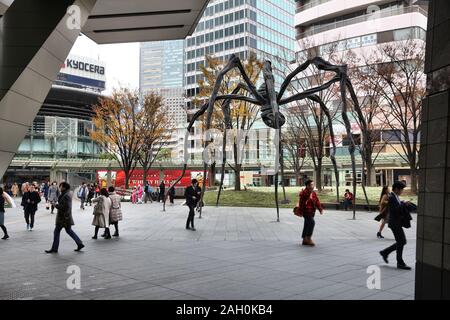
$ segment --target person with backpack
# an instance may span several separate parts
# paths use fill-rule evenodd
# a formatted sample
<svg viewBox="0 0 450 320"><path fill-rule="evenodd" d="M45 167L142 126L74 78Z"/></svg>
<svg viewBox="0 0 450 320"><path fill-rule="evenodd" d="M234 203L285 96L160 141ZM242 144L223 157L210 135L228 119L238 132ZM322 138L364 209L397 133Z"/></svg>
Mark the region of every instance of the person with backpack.
<svg viewBox="0 0 450 320"><path fill-rule="evenodd" d="M389 209L388 226L393 232L396 242L389 247L379 252L385 263L389 263L388 258L389 254L396 250L397 268L403 270L412 270L404 261L402 256L404 247L407 242L403 228L409 228L411 217L409 208L413 205L409 202L400 201L400 197L407 186L402 182L398 181L392 185L392 191L389 195L388 206Z"/></svg>
<svg viewBox="0 0 450 320"><path fill-rule="evenodd" d="M89 191L85 183L83 182L78 191L77 196L81 202L80 209L85 210L85 206L84 205L87 199L87 197L89 193Z"/></svg>
<svg viewBox="0 0 450 320"><path fill-rule="evenodd" d="M348 189L345 190L344 199L344 207L345 211L348 211L348 208L353 205L353 201L354 197L352 192Z"/></svg>
<svg viewBox="0 0 450 320"><path fill-rule="evenodd" d="M315 221L314 219L316 210L319 210L320 214L323 215L323 207L320 202L319 198L314 190L314 182L311 180L307 180L305 183L305 188L300 192L299 197L299 202L298 207L301 215L304 219L304 225L302 235L303 240L302 245L309 246L315 246L315 244L310 237L312 237L315 225Z"/></svg>
<svg viewBox="0 0 450 320"><path fill-rule="evenodd" d="M62 182L59 187L60 189L60 195L58 199L58 204L56 205L57 211L54 233L54 237L52 246L50 250L45 250L45 253L51 254L54 253L58 253L59 246L60 240L60 234L63 228L65 229L67 234L74 240L78 247L74 251L78 252L84 248L84 244L77 235L72 229L74 223L72 215L72 194L70 191L71 186L67 182Z"/></svg>

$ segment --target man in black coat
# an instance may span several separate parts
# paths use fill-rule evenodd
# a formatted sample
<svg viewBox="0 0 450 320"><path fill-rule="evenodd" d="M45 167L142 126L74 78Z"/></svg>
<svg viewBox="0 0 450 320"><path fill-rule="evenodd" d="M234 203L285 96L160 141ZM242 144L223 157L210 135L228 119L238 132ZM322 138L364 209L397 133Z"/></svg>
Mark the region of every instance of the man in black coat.
<svg viewBox="0 0 450 320"><path fill-rule="evenodd" d="M36 190L36 188L33 184L29 186L29 190L25 192L22 198L22 203L21 203L24 209L24 215L27 226L27 230L32 231L33 227L34 229L35 214L38 209L38 203L42 202L41 201L41 198L39 194Z"/></svg>
<svg viewBox="0 0 450 320"><path fill-rule="evenodd" d="M161 181L160 185L159 186L159 195L158 202L162 202L164 201L165 193L165 186L164 181Z"/></svg>
<svg viewBox="0 0 450 320"><path fill-rule="evenodd" d="M60 237L61 230L64 228L69 236L75 241L77 245L77 249L74 251L80 251L84 246L81 240L71 228L74 224L72 213L72 195L70 191L70 186L67 182L60 183L60 188L61 194L58 199L58 204L56 205L57 211L54 233L54 238L52 248L49 250L45 250L46 253L56 253L58 252Z"/></svg>
<svg viewBox="0 0 450 320"><path fill-rule="evenodd" d="M380 254L385 262L388 263L388 257L391 252L396 251L397 257L397 268L404 270L411 270L411 267L407 266L402 257L403 249L407 242L403 228L408 225L410 218L408 208L409 202L404 202L400 200L399 196L403 193L403 189L406 187L404 183L400 182L395 182L392 187L392 191L389 197L389 202L388 206L389 210L389 218L388 225L394 235L396 243L381 251Z"/></svg>
<svg viewBox="0 0 450 320"><path fill-rule="evenodd" d="M192 183L192 185L186 188L185 193L186 204L189 208L189 213L188 218L186 224L186 229L190 230L195 231L194 224L195 208L197 205L200 199L201 193L201 189L198 185L198 181L194 178L191 183Z"/></svg>

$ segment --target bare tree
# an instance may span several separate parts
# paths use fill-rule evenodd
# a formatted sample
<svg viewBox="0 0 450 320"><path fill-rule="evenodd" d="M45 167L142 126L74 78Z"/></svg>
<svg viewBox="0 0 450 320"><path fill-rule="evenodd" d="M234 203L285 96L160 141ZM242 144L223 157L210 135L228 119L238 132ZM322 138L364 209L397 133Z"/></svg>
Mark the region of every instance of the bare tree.
<svg viewBox="0 0 450 320"><path fill-rule="evenodd" d="M95 114L93 118L94 129L91 132L92 139L98 143L113 157L118 161L125 174L125 187L129 188L129 179L136 165L140 143L139 131L139 97L138 93L127 89L121 89L114 92L111 97L101 99L98 105L93 107Z"/></svg>
<svg viewBox="0 0 450 320"><path fill-rule="evenodd" d="M381 141L382 132L387 126L386 118L383 117L382 103L383 99L382 90L383 83L380 76L372 72L365 66L360 66L360 59L353 55L349 54L352 58L347 60L359 64L351 67L351 76L355 85L355 92L360 102L360 115L355 115L355 120L359 127L361 132L360 143L359 147L363 165L362 185L372 186L376 185L375 163L379 155L384 149L386 143ZM368 174L363 174L366 169ZM353 111L358 113L358 110Z"/></svg>
<svg viewBox="0 0 450 320"><path fill-rule="evenodd" d="M290 128L295 128L295 130L288 130L285 132L283 132L282 138L282 142L283 148L287 150L288 155L285 159L288 167L294 170L297 186L300 182L300 175L304 165L306 156L306 142L301 130L297 130L295 121L292 120L292 117L288 117L288 124Z"/></svg>
<svg viewBox="0 0 450 320"><path fill-rule="evenodd" d="M168 143L173 132L173 125L164 106L162 96L155 93L148 93L143 98L143 104L141 109L139 112L139 144L138 159L143 168L144 173L143 178L144 184L147 180L147 175L152 165L157 158L161 151Z"/></svg>
<svg viewBox="0 0 450 320"><path fill-rule="evenodd" d="M421 127L422 103L426 93L426 78L424 72L425 42L419 40L408 39L404 41L392 43L380 46L378 51L366 59L366 64L372 74L381 79L380 93L383 98L382 113L382 121L385 121L392 134L392 138L387 141L404 161L408 163L411 173L411 191L417 194L418 158L418 154L420 143L419 139Z"/></svg>

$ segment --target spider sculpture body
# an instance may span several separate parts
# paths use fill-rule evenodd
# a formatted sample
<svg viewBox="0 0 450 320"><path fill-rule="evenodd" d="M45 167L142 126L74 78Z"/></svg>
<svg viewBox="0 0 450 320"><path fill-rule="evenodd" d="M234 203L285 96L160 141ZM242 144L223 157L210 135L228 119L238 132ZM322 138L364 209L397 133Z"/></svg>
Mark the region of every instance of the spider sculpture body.
<svg viewBox="0 0 450 320"><path fill-rule="evenodd" d="M333 65L319 57L311 59L300 65L290 74L286 78L282 84L278 93L275 89L275 83L271 61L265 61L262 70L264 83L257 89L248 76L239 57L232 55L227 63L218 75L210 98L192 117L186 131L186 137L197 120L206 113L206 130L210 129L215 102L222 101L221 107L224 118L225 130L233 129L231 118L230 105L231 101L244 101L261 107L261 118L268 127L277 130L276 137L279 146L276 151L275 166L275 200L277 211L277 218L279 222L278 180L279 165L283 165L282 157L280 157L281 143L280 131L286 120L285 116L280 112L280 107L296 101L308 99L319 104L329 123L332 148L330 157L334 167L336 182L339 186L339 177L335 157L336 146L334 142L334 135L331 116L329 111L325 104L316 93L328 89L335 83L339 83L342 102L342 116L350 142L349 150L351 155L353 176L353 194L356 195L356 171L354 151L355 145L351 131L351 126L347 113L347 89L349 92L358 116L361 116L357 98L351 83L347 75L347 65ZM291 82L295 77L311 65L315 66L319 70L327 71L335 73L334 77L320 86L311 88L288 97L284 97L285 93ZM238 69L244 82L238 84L231 94L219 95L219 90L225 75L233 69ZM224 179L226 156L226 131L224 136L221 180L216 204L218 205ZM185 161L182 175L168 188L164 201L164 211L165 209L165 202L170 190L175 187L184 175L187 168L187 162ZM204 159L203 177L206 177L208 165ZM202 202L206 186L203 186L199 205ZM206 148L211 141L206 141ZM339 195L339 190L337 186L337 195ZM199 209L201 218L201 205Z"/></svg>

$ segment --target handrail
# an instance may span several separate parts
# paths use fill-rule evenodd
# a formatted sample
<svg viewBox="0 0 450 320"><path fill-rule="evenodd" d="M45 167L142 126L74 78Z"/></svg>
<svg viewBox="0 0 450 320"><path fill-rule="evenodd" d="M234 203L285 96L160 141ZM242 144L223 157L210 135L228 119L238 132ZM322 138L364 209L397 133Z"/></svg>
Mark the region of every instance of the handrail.
<svg viewBox="0 0 450 320"><path fill-rule="evenodd" d="M306 10L311 8L322 4L333 0L314 0L316 1L312 1L297 8L296 9L296 13L298 13Z"/></svg>
<svg viewBox="0 0 450 320"><path fill-rule="evenodd" d="M351 25L358 23L365 22L377 19L399 15L404 14L417 12L422 14L427 17L428 15L427 11L421 8L420 6L416 5L412 6L394 9L387 11L376 12L367 14L353 18L341 21L339 21L319 26L313 26L308 30L302 33L297 33L297 40L300 39L311 36L315 34Z"/></svg>

